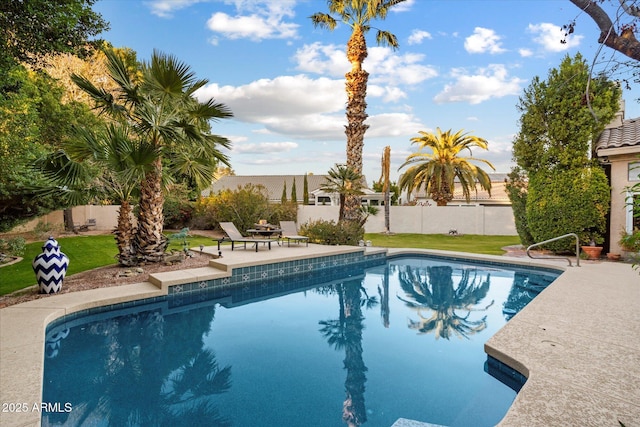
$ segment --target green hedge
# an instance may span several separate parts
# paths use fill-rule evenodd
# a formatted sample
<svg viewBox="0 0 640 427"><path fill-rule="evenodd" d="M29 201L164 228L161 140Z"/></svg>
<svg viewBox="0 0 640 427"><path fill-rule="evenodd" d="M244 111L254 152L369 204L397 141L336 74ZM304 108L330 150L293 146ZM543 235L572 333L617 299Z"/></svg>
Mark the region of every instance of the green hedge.
<svg viewBox="0 0 640 427"><path fill-rule="evenodd" d="M311 221L300 226L300 234L309 237L310 242L327 245L352 245L357 246L360 240L364 239L364 228L355 222L348 221L338 222L332 221L319 220L315 221Z"/></svg>
<svg viewBox="0 0 640 427"><path fill-rule="evenodd" d="M610 195L610 189L607 178L603 170L598 165L581 169L559 170L540 172L530 177L526 210L529 229L536 243L570 233L576 233L579 237L581 245L588 245L592 239L598 244L603 243L606 230L606 216L609 209ZM548 244L547 248L554 251L572 251L575 243L568 239L564 239L559 241Z"/></svg>

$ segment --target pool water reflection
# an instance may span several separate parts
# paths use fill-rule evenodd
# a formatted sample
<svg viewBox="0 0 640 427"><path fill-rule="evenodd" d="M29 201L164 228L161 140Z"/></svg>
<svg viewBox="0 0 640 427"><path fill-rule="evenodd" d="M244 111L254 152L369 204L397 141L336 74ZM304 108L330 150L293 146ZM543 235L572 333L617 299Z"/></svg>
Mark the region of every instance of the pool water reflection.
<svg viewBox="0 0 640 427"><path fill-rule="evenodd" d="M166 301L145 305L127 313L109 312L49 327L43 402L71 402L72 412L43 414L43 425L96 426L148 425L231 426L390 426L400 417L449 426L495 425L505 414L516 393L484 371L483 343L558 275L554 273L521 270L425 257L404 257L389 260L384 266L353 270L353 277L251 302L233 296L175 308Z"/></svg>

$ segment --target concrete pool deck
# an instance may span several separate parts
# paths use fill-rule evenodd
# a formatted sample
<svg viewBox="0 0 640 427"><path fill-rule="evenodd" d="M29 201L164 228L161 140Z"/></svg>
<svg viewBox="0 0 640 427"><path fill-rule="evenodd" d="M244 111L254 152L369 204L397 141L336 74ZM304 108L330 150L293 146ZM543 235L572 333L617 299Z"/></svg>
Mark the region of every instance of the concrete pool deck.
<svg viewBox="0 0 640 427"><path fill-rule="evenodd" d="M582 267L567 267L566 261L477 255L438 251L388 249L388 255L407 253L428 253L526 265L559 267L565 270L562 275L485 344L485 352L529 377L500 426L620 426L619 421L628 427L640 425L640 275L627 264L601 261L581 262ZM363 250L363 248L310 245L273 246L271 251L262 248L258 251L223 248L223 258L213 260L209 267L157 274L149 282L57 295L0 309L0 424L4 427L40 425L40 407L42 391L45 331L47 324L62 316L89 308L129 301L166 295L169 285L212 279L228 275L231 269L250 265L341 254ZM429 420L402 420L414 426L425 425ZM217 253L217 247L204 248L210 253ZM366 252L385 250L377 248L366 248Z"/></svg>

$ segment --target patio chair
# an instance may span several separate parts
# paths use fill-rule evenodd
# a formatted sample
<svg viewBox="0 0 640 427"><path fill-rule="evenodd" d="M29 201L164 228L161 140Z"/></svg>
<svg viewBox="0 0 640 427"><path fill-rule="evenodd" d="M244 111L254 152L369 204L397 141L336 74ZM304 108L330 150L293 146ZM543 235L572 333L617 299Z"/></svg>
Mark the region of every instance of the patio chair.
<svg viewBox="0 0 640 427"><path fill-rule="evenodd" d="M280 221L280 227L282 231L281 239L287 240L289 247L291 240L299 244L301 241L305 241L307 247L309 239L307 236L302 236L298 234L296 223L293 221Z"/></svg>
<svg viewBox="0 0 640 427"><path fill-rule="evenodd" d="M223 241L230 241L232 252L234 249L235 243L243 243L246 250L246 243L253 243L255 246L255 250L257 253L259 243L266 243L270 251L271 247L271 242L278 242L278 239L266 238L260 238L244 237L237 229L235 225L231 222L219 222L222 229L227 236L217 240L218 244L218 250L220 253L220 246Z"/></svg>

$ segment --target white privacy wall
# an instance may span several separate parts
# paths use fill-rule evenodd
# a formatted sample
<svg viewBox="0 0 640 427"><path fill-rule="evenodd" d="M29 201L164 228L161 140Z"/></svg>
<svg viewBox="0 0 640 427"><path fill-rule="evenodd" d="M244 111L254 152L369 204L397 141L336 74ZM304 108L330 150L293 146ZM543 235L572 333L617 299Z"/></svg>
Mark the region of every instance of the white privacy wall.
<svg viewBox="0 0 640 427"><path fill-rule="evenodd" d="M495 235L517 235L512 209L508 206L450 206L438 207L434 205L428 206L416 206L390 206L390 231L396 233L445 234L454 229L460 234ZM335 206L312 206L300 205L298 211L298 223L303 224L307 222L320 219L337 221L339 208ZM369 217L365 225L365 231L369 233L384 232L384 207L380 205L378 214Z"/></svg>

